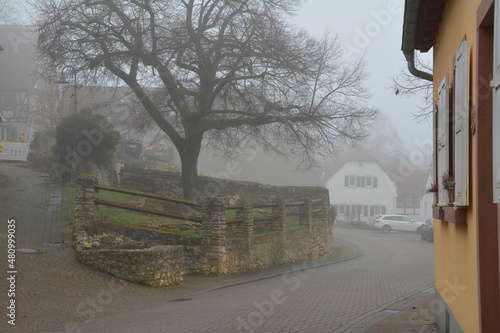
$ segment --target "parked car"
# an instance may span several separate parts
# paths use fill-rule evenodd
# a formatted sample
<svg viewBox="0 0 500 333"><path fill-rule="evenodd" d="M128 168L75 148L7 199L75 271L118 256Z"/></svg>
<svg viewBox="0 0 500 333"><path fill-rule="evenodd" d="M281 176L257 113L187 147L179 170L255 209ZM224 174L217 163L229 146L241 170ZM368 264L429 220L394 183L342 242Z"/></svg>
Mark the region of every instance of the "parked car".
<svg viewBox="0 0 500 333"><path fill-rule="evenodd" d="M406 216L402 215L383 215L375 219L374 226L375 228L380 229L386 233L393 231L404 231L415 232L420 233L426 223L416 221Z"/></svg>
<svg viewBox="0 0 500 333"><path fill-rule="evenodd" d="M421 233L421 239L424 240L431 242L435 241L434 240L434 233L433 220L430 219L426 221L426 225L422 228Z"/></svg>

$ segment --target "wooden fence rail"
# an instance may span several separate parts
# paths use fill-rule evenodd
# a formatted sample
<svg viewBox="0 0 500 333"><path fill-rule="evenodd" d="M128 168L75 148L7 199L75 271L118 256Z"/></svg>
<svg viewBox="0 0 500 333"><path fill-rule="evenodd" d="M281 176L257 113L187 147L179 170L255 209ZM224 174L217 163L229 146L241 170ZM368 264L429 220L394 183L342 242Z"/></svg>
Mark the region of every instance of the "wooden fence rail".
<svg viewBox="0 0 500 333"><path fill-rule="evenodd" d="M199 203L192 201L157 194L121 188L114 187L103 185L97 185L96 188L97 189L126 194L128 194L145 197L162 200L168 201L180 204L187 205L200 208L201 206Z"/></svg>
<svg viewBox="0 0 500 333"><path fill-rule="evenodd" d="M173 203L180 206L186 206L199 212L202 208L202 205L196 202L157 194L108 186L105 185L95 184L94 189L96 193L95 199L93 203L96 207L100 206L104 206L127 210L147 214L172 218L177 220L194 222L199 223L203 223L203 217L186 214L143 207L100 199L98 194L99 190L119 193L165 201ZM237 210L237 219L226 220L225 223L238 225L246 221L242 218L238 218L238 214L243 210L248 210L272 208L273 212L271 216L255 217L251 216L252 223L257 222L272 221L271 225L285 216L299 216L301 225L310 223L312 216L321 213L325 208L323 204L323 198L285 203L280 203L272 202L246 206L232 205L225 206L225 210ZM317 204L321 204L321 207L313 209ZM282 210L282 214L277 212Z"/></svg>

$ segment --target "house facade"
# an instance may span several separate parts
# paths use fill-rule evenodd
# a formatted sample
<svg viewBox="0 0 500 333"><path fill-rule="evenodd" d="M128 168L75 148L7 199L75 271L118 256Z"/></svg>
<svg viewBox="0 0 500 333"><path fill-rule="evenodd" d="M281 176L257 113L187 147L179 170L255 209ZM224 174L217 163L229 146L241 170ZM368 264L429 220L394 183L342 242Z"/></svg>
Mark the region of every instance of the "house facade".
<svg viewBox="0 0 500 333"><path fill-rule="evenodd" d="M414 170L411 174L405 177L398 177L396 182L397 188L397 209L396 214L405 215L418 221L425 222L425 220L421 217L426 214L422 209L421 202L424 198L427 178L429 174L429 170ZM427 207L427 211L431 214L431 206Z"/></svg>
<svg viewBox="0 0 500 333"><path fill-rule="evenodd" d="M35 66L34 57L35 35L29 27L17 25L0 25L0 44L2 48L0 54L0 160L12 160L25 161L27 158L32 131L33 119L31 111L32 101L32 94L35 84L33 73Z"/></svg>
<svg viewBox="0 0 500 333"><path fill-rule="evenodd" d="M443 332L500 332L499 228L500 170L500 0L406 0L402 49L408 64L409 71L419 77L433 82L434 116L434 139L435 161L432 180L439 183L439 194L433 208L436 315L439 328ZM426 52L433 48L433 73L427 73L415 68L415 51ZM446 188L443 176L452 175L455 182L453 191Z"/></svg>
<svg viewBox="0 0 500 333"><path fill-rule="evenodd" d="M330 191L330 203L335 207L337 215L337 223L360 221L369 223L373 223L374 218L379 215L386 214L393 214L396 212L397 190L396 184L393 181L374 157L364 150L357 150L346 155L332 173L325 186Z"/></svg>

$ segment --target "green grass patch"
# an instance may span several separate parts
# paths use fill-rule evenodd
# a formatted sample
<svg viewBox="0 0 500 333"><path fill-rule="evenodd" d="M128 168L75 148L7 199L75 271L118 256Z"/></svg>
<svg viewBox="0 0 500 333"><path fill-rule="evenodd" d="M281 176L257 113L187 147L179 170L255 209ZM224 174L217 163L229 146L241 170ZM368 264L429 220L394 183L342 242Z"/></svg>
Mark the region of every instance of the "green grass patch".
<svg viewBox="0 0 500 333"><path fill-rule="evenodd" d="M117 222L121 224L143 224L147 223L156 224L164 224L170 222L178 222L179 220L174 219L166 217L162 217L149 215L123 209L115 208L111 207L99 206L99 216L105 217L114 222Z"/></svg>
<svg viewBox="0 0 500 333"><path fill-rule="evenodd" d="M124 204L129 202L134 199L135 196L130 195L122 193L100 190L99 193L99 199L109 201L120 203Z"/></svg>
<svg viewBox="0 0 500 333"><path fill-rule="evenodd" d="M287 229L294 229L299 227L299 218L295 217L290 217L292 218L287 218L286 222L287 226Z"/></svg>

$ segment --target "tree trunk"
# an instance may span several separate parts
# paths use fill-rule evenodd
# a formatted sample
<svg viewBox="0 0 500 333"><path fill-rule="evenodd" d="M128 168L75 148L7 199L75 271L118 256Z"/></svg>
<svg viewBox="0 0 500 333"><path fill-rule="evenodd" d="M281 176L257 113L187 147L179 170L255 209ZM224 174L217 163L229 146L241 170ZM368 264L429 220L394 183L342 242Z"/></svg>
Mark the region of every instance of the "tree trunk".
<svg viewBox="0 0 500 333"><path fill-rule="evenodd" d="M185 140L183 149L178 149L181 161L182 175L183 195L185 199L196 201L200 201L203 194L199 187L198 175L197 166L199 156L201 148L201 138L198 140Z"/></svg>

